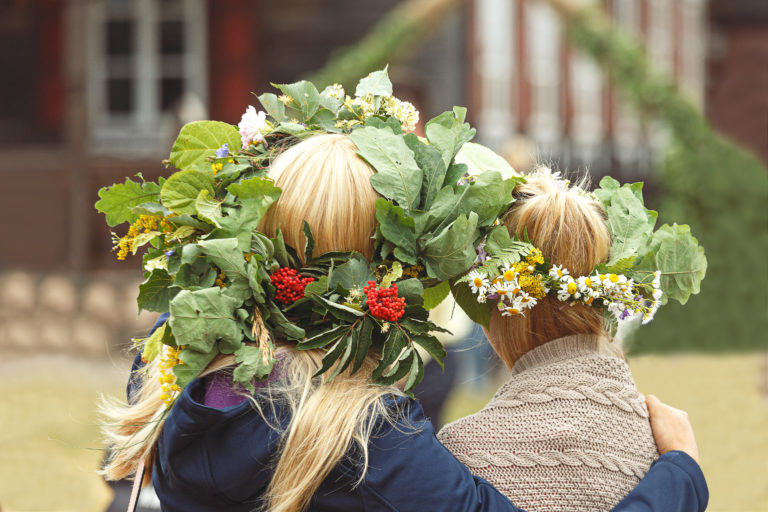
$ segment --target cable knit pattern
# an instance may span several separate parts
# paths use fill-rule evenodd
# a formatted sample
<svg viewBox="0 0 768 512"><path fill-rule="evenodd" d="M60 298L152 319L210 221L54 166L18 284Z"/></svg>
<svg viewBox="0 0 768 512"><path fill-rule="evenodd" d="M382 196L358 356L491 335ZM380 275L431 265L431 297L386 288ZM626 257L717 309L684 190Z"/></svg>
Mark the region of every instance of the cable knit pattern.
<svg viewBox="0 0 768 512"><path fill-rule="evenodd" d="M473 473L488 480L517 505L528 511L585 511L610 510L640 481L658 455L648 420L648 413L643 399L637 390L626 362L617 357L607 341L594 336L569 336L545 344L525 354L514 366L511 379L503 385L483 410L444 427L437 436Z"/></svg>

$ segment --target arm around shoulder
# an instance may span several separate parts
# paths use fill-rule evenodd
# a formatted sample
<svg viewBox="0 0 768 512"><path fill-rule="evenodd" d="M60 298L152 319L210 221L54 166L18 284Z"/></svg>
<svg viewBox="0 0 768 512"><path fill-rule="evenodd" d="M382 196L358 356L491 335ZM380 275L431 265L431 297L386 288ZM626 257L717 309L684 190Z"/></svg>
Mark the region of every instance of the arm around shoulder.
<svg viewBox="0 0 768 512"><path fill-rule="evenodd" d="M707 507L709 495L705 478L697 462L683 451L670 451L661 456L652 466L650 470L633 491L622 500L612 511L617 512L626 511L639 512L690 512L694 511L703 512Z"/></svg>
<svg viewBox="0 0 768 512"><path fill-rule="evenodd" d="M406 426L387 427L373 439L369 448L369 465L364 485L382 507L365 510L397 511L402 512L432 510L459 510L466 512L498 511L503 512L523 512L484 479L473 476L437 439L430 423L425 420L421 406L414 402L410 402L408 418L411 424Z"/></svg>

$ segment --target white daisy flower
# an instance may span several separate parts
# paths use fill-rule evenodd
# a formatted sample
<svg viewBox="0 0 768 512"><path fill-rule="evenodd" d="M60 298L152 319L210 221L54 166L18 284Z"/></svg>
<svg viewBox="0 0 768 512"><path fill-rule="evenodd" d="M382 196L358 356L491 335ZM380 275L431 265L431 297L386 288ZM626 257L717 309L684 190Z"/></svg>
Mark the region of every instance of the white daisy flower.
<svg viewBox="0 0 768 512"><path fill-rule="evenodd" d="M488 278L477 271L473 271L469 273L469 284L471 289L473 293L485 295L487 292L489 287L489 283Z"/></svg>
<svg viewBox="0 0 768 512"><path fill-rule="evenodd" d="M514 281L517 275L517 274L514 269L510 266L506 265L503 270L502 276L505 281L510 282Z"/></svg>
<svg viewBox="0 0 768 512"><path fill-rule="evenodd" d="M558 300L565 301L571 299L578 291L578 284L568 275L568 280L560 285L560 289L558 291Z"/></svg>
<svg viewBox="0 0 768 512"><path fill-rule="evenodd" d="M564 277L569 275L569 271L562 266L557 265L553 265L549 272L549 276L553 277L557 279L563 279Z"/></svg>

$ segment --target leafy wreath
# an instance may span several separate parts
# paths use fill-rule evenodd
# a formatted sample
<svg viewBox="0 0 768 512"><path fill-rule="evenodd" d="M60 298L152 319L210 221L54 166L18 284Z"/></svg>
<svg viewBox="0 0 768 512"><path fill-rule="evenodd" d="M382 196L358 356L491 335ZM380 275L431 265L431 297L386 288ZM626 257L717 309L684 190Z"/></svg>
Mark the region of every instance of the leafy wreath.
<svg viewBox="0 0 768 512"><path fill-rule="evenodd" d="M523 181L504 160L484 146L470 142L476 132L465 121L466 109L457 107L425 123L425 139L410 133L419 117L413 106L392 96L392 86L385 68L359 81L353 99L337 84L320 91L310 82L274 85L282 94L267 93L257 96L266 113L249 106L238 127L218 121L199 121L184 125L165 164L178 170L156 182L130 180L101 189L96 206L111 227L129 222L126 235L113 235L119 260L144 249L142 264L145 274L137 299L139 310L169 313L169 321L143 342L142 356L147 362L159 356L167 404L219 354L235 355L234 382L253 392L253 381L267 379L275 364L275 340L293 342L298 350L323 348L325 352L318 375L332 370L330 380L349 368L358 371L372 346L381 354L371 379L378 384L391 384L403 379L406 393L424 377L419 346L442 365L446 353L433 333L445 331L428 320L428 311L450 294L449 280L463 276L476 260L475 248L508 206L513 188ZM378 193L373 262L354 252L335 252L316 255L310 226L304 222L305 248L287 247L279 230L272 239L257 230L261 218L282 192L266 174L272 161L284 148L319 133L346 133L360 154L376 171L370 182ZM303 250L305 265L301 265L297 250Z"/></svg>

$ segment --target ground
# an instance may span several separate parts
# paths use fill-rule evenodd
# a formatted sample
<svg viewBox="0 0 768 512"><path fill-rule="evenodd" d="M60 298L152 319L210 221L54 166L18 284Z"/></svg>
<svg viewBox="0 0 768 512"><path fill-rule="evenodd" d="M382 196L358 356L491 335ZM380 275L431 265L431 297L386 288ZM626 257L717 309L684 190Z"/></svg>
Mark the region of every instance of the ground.
<svg viewBox="0 0 768 512"><path fill-rule="evenodd" d="M95 473L102 456L96 423L95 402L102 393L119 395L124 392L127 361L106 362L59 356L31 358L22 354L4 354L0 367L0 491L0 508L5 512L48 511L104 512L112 493ZM711 494L709 512L755 512L768 510L768 354L725 355L637 356L630 361L639 388L689 412L698 440L703 468L708 480ZM471 395L459 391L451 397L446 420L473 412L484 405L493 390Z"/></svg>

